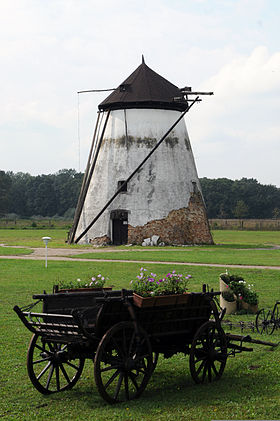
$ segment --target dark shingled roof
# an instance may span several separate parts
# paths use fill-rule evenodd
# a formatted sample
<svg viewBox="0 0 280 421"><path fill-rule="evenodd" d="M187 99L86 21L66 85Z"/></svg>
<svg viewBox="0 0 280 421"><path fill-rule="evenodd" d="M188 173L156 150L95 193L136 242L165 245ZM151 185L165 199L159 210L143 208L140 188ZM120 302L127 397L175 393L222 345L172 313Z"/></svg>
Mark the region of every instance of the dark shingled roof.
<svg viewBox="0 0 280 421"><path fill-rule="evenodd" d="M187 103L183 101L174 101L174 97L182 97L182 94L179 88L155 72L146 65L142 57L142 63L126 80L103 101L99 106L99 110L134 108L155 108L177 110L184 111L187 107Z"/></svg>

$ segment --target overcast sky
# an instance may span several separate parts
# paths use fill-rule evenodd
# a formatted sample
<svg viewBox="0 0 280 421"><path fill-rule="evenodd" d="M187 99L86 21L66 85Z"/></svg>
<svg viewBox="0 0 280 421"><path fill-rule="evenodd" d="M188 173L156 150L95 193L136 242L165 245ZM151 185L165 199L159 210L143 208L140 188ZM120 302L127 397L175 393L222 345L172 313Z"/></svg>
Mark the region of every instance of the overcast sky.
<svg viewBox="0 0 280 421"><path fill-rule="evenodd" d="M79 94L79 135L78 130L78 91L86 89L103 89L116 87L138 67L143 53L147 65L179 87L190 86L195 90L214 90L214 96L203 98L203 102L194 106L187 115L186 121L200 177L253 178L264 184L280 185L279 159L280 155L280 0L270 0L0 0L0 59L1 63L0 132L1 149L0 169L33 174L49 174L66 167L84 171L96 118L97 105L106 97L106 93Z"/></svg>

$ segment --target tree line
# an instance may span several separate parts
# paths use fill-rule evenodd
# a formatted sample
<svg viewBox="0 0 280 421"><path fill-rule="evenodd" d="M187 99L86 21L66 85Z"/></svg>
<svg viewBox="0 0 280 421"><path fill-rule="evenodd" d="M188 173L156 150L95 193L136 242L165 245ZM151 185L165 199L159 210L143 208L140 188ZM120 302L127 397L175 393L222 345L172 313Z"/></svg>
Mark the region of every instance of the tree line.
<svg viewBox="0 0 280 421"><path fill-rule="evenodd" d="M75 171L74 169L63 169L54 174L33 176L28 173L17 172L17 173L0 171L0 216L11 214L15 214L20 217L26 217L39 216L48 217L59 216L67 218L72 218L73 216L81 186L83 174Z"/></svg>
<svg viewBox="0 0 280 421"><path fill-rule="evenodd" d="M17 173L0 171L0 217L13 214L19 217L25 217L29 218L35 216L51 217L58 216L68 218L73 217L79 194L84 173L77 172L73 169L63 169L54 174L33 176L28 173ZM257 219L280 218L280 189L272 185L262 185L255 179L243 178L239 180L232 180L225 178L211 179L202 177L200 180L209 218L252 218Z"/></svg>
<svg viewBox="0 0 280 421"><path fill-rule="evenodd" d="M255 179L251 179L243 178L239 180L232 180L225 178L212 179L206 178L201 178L200 181L207 210L208 218L242 218L263 219L280 218L280 189L272 185L262 185Z"/></svg>

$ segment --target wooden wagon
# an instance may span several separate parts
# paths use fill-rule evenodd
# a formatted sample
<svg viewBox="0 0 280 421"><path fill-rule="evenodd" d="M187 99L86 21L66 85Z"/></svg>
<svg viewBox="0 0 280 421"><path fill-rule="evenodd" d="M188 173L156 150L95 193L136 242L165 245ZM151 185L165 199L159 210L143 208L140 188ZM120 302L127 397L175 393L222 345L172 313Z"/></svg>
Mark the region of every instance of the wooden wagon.
<svg viewBox="0 0 280 421"><path fill-rule="evenodd" d="M14 309L24 324L33 334L27 354L27 368L30 379L36 389L43 394L48 394L71 389L81 376L86 358L94 360L94 375L97 388L101 396L110 404L137 398L143 393L156 366L159 353L168 358L179 352L189 355L190 373L196 383L210 382L221 378L226 365L228 356L243 351L253 351L243 346L243 342L252 342L275 346L271 343L253 340L250 336L226 334L221 325L222 314L219 314L214 298L220 292L206 292L205 287L202 293L189 293L187 299L172 305L139 308L134 304L132 291L126 291L61 293L34 295L35 302L28 306L20 308L16 305ZM43 303L42 312L34 312L34 306Z"/></svg>

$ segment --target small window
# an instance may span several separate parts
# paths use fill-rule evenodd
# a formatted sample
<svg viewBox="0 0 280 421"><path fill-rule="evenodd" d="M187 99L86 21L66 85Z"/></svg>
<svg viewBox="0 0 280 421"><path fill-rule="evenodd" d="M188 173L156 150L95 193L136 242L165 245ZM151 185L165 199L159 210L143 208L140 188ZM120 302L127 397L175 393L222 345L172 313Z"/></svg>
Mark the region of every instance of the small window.
<svg viewBox="0 0 280 421"><path fill-rule="evenodd" d="M195 193L199 192L198 191L197 183L193 181L192 182L193 188L193 192Z"/></svg>
<svg viewBox="0 0 280 421"><path fill-rule="evenodd" d="M127 192L127 184L125 180L119 180L118 183L118 191L121 188L120 192Z"/></svg>

